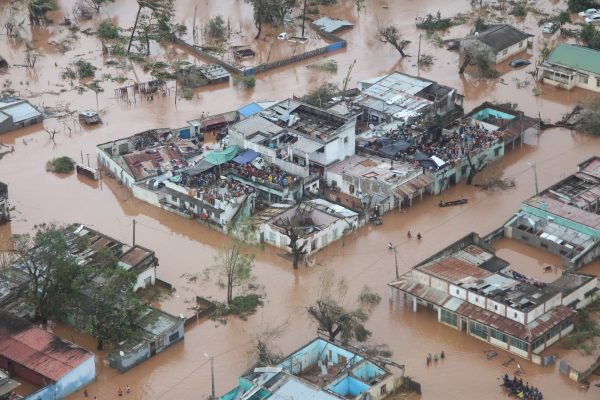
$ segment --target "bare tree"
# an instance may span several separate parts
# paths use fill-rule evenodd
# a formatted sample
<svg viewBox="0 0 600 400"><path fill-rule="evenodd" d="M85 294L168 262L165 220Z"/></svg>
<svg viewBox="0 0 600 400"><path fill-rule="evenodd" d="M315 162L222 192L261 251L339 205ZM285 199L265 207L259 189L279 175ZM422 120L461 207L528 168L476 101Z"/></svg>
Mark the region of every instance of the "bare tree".
<svg viewBox="0 0 600 400"><path fill-rule="evenodd" d="M379 27L378 31L378 35L379 39L382 43L387 43L391 45L400 53L401 57L406 57L404 50L411 41L403 39L398 27L392 24L388 25Z"/></svg>
<svg viewBox="0 0 600 400"><path fill-rule="evenodd" d="M333 272L326 270L321 277L321 283L318 296L318 300L312 305L306 308L309 315L318 325L318 330L325 331L328 335L329 340L334 341L339 336L342 343L346 344L352 340L360 342L364 342L370 337L371 332L365 328L364 324L368 319L369 315L361 309L348 310L344 308L343 304L347 291L347 287L346 283L343 279L337 280Z"/></svg>
<svg viewBox="0 0 600 400"><path fill-rule="evenodd" d="M27 44L26 42L25 53L25 64L26 68L30 69L34 68L37 62L42 56L34 46L32 43L28 42Z"/></svg>
<svg viewBox="0 0 600 400"><path fill-rule="evenodd" d="M298 265L300 258L305 252L305 248L307 244L306 240L301 243L302 235L304 231L302 227L295 218L281 218L274 223L282 230L282 233L290 239L290 243L288 246L291 250L293 258L293 268L298 270Z"/></svg>
<svg viewBox="0 0 600 400"><path fill-rule="evenodd" d="M254 255L242 253L245 246L244 242L238 238L232 240L228 246L223 247L215 258L213 268L217 276L217 284L226 289L226 304L230 305L233 299L233 295L234 289L251 283L254 279L252 273L252 269L254 265Z"/></svg>

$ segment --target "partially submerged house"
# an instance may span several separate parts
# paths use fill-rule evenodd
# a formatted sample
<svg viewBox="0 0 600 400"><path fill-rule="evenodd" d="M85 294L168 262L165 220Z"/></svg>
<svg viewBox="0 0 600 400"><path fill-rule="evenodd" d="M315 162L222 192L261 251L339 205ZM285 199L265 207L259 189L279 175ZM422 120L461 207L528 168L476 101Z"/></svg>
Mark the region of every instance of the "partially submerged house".
<svg viewBox="0 0 600 400"><path fill-rule="evenodd" d="M239 385L229 392L219 397L220 400L301 399L335 400L344 399L363 399L382 400L392 394L400 387L404 374L404 367L389 360L370 357L357 349L336 344L321 338L317 338L283 359L278 365L253 368L239 378ZM392 368L396 369L400 372L393 372Z"/></svg>
<svg viewBox="0 0 600 400"><path fill-rule="evenodd" d="M139 330L136 338L129 340L110 353L108 355L109 366L116 369L120 372L124 372L155 355L160 353L184 338L184 318L177 317L169 314L161 310L151 307L145 307L139 317L136 321L136 325Z"/></svg>
<svg viewBox="0 0 600 400"><path fill-rule="evenodd" d="M341 206L322 199L305 201L297 205L289 206L280 205L269 208L257 214L252 220L256 230L257 241L264 242L291 252L289 230L294 228L300 237L297 243L297 247L304 246L304 253L309 254L315 252L340 239L345 235L358 227L358 220L359 214Z"/></svg>
<svg viewBox="0 0 600 400"><path fill-rule="evenodd" d="M0 182L0 224L10 220L10 208L8 196L8 186L5 182Z"/></svg>
<svg viewBox="0 0 600 400"><path fill-rule="evenodd" d="M555 47L545 60L537 66L537 79L545 83L565 89L570 90L574 87L578 87L596 92L600 92L600 51L579 45L562 43Z"/></svg>
<svg viewBox="0 0 600 400"><path fill-rule="evenodd" d="M4 133L10 131L39 123L43 122L43 114L29 103L28 101L12 97L6 97L1 99L0 100L0 133Z"/></svg>
<svg viewBox="0 0 600 400"><path fill-rule="evenodd" d="M64 398L94 381L96 375L95 356L86 350L49 332L7 312L0 310L0 368L6 370L11 378L33 385L36 389L33 393L27 396L28 399L45 400L52 400Z"/></svg>
<svg viewBox="0 0 600 400"><path fill-rule="evenodd" d="M354 155L331 166L327 171L325 176L326 182L331 191L329 195L331 199L355 209L368 210L379 206L380 212L384 213L396 207L400 209L412 205L413 199L422 198L423 194L430 190L433 182L431 178L423 173L423 169L412 163L401 161L396 162L373 157L366 157ZM339 192L344 193L343 199L335 194ZM393 147L395 143L385 145Z"/></svg>
<svg viewBox="0 0 600 400"><path fill-rule="evenodd" d="M566 272L553 282L543 283L515 271L508 261L498 257L492 247L475 233L471 233L418 264L398 279L390 283L390 297L398 304L404 304L417 313L419 306L435 311L439 322L519 356L539 364L544 363L540 353L571 332L574 327L576 311L595 299L599 279L595 276Z"/></svg>
<svg viewBox="0 0 600 400"><path fill-rule="evenodd" d="M497 64L519 53L526 51L528 47L528 39L534 36L518 29L511 25L505 24L490 25L485 31L476 33L468 36L461 40L460 45L460 53L463 57L467 53L474 55L483 55L491 64Z"/></svg>
<svg viewBox="0 0 600 400"><path fill-rule="evenodd" d="M568 269L577 269L594 260L600 255L600 157L592 157L578 165L577 172L569 176L522 203L521 208L504 226L504 235L510 237L554 254L560 257Z"/></svg>

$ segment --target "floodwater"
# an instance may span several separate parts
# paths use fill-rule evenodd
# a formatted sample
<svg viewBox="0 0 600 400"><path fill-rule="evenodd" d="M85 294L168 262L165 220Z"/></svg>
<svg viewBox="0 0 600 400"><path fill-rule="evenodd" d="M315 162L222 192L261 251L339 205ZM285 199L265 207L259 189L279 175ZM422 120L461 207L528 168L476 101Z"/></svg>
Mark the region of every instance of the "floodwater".
<svg viewBox="0 0 600 400"><path fill-rule="evenodd" d="M414 313L407 307L387 303L387 283L394 278L394 259L386 244L389 240L398 245L400 272L473 230L484 235L506 221L524 199L534 194L534 177L528 162L536 163L541 189L574 171L577 163L599 152L600 142L593 137L555 128L507 153L504 159L484 172L516 180L516 189L486 193L462 183L442 194L444 198L468 197L469 203L460 207L438 208L439 197L428 197L407 210L390 212L380 227L366 226L317 254L317 267L296 270L272 248L257 249L255 273L266 294L265 306L246 321L232 319L225 327L205 320L187 329L185 340L123 375L101 364L103 354L98 354L98 378L87 390L99 399L117 399L117 387L132 386L131 399L207 398L210 392L210 367L204 353L214 356L216 391L221 394L235 386L238 377L251 363L252 338L267 327L286 326L284 333L274 344L285 355L315 337L315 330L304 310L314 299L322 269L329 268L348 282L347 306L351 306L365 284L381 295L384 301L374 308L367 326L373 333L372 343L387 343L394 352L393 359L407 366L407 373L423 384L423 399L484 399L504 397L496 377L516 369L514 361L508 368L501 366L511 356L497 348L498 357L487 361L484 354L489 345L437 323L434 313L424 310ZM515 102L530 115L555 121L577 101L592 96L586 91L567 92L540 86L540 96L533 95L532 66L502 74L502 82L482 81L470 73L458 76L458 55L437 47L422 35L421 52L435 56L434 66L417 70L416 57L419 32L414 29L414 18L439 9L444 16L469 11L468 0L367 1L367 10L358 16L352 0L343 0L339 6L323 8L323 14L352 21L356 27L341 34L348 42L348 48L328 56L338 62L338 73L332 74L306 69L313 59L259 76L255 88L247 91L230 83L202 89L192 101L174 98L174 92L150 102L123 103L113 98L113 89L121 84L105 79L97 99L105 122L100 128L77 128L52 119L45 122L46 128L59 130L53 142L39 125L0 136L1 141L17 149L0 160L0 180L8 182L11 201L15 208L13 222L0 228L0 246L8 247L10 234L29 232L40 222L79 222L131 243L133 218L137 221L136 242L155 250L160 260L158 276L176 286L175 294L163 302L163 308L174 314L184 313L196 294L220 299L224 294L208 283L190 282L181 275L199 273L211 264L219 248L229 240L225 236L134 199L130 192L109 178L96 185L74 175L60 176L45 172L46 160L63 155L86 160L88 154L94 167L95 145L151 128L180 126L204 112L216 113L234 109L250 101L297 96L330 79L340 85L350 64L357 59L350 82L398 70L423 76L457 88L464 96L467 110L486 100ZM74 57L82 57L101 68L96 77L109 74L139 81L150 79L137 65L124 70L105 66L99 40L80 33L71 43L72 49L62 55L51 42L70 36L65 27L56 25L32 29L24 24L22 36L34 41L44 56L33 72L14 65L0 80L10 79L13 88L39 105L68 107L73 110L96 108L96 96L88 90L80 94L59 76ZM176 18L191 27L194 5L198 5L199 22L220 13L251 40L255 33L248 3L237 0L178 0ZM540 388L548 399L598 399L600 390L592 385L588 392L558 373L557 367L542 368L517 359L525 371L524 379ZM543 279L542 266L557 261L528 247L502 241L500 255L530 268L530 275ZM405 37L413 42L407 50L412 57L401 60L395 51L379 43L374 34L378 24L392 21L399 25ZM123 26L131 27L137 7L134 1L116 0L101 12ZM11 64L23 64L23 45L1 37L0 52ZM95 341L58 324L52 329L93 351ZM156 49L161 59L190 58L177 48ZM70 13L73 0L59 0L61 9L51 14L57 23ZM443 362L427 367L424 356L444 350L447 356ZM540 30L531 16L516 25L538 35ZM468 32L469 26L457 26L443 37L452 38ZM0 19L10 12L9 0L0 0ZM423 233L423 241L407 240L406 230ZM564 2L538 1L540 7L549 10ZM584 272L600 274L600 262L585 267ZM535 37L531 58L535 60L542 42ZM531 82L519 90L515 80ZM97 19L81 24L81 28L97 23ZM258 45L259 50L269 46L268 40Z"/></svg>

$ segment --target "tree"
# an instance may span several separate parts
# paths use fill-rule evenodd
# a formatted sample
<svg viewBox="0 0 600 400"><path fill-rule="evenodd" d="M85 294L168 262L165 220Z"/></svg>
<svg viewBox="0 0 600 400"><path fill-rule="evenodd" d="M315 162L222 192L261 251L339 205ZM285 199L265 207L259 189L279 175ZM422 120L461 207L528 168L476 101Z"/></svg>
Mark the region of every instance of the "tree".
<svg viewBox="0 0 600 400"><path fill-rule="evenodd" d="M568 0L567 4L568 6L568 11L573 12L578 12L591 8L598 8L600 5L596 0Z"/></svg>
<svg viewBox="0 0 600 400"><path fill-rule="evenodd" d="M207 26L207 34L211 37L220 40L224 40L226 33L226 28L224 19L221 15L217 15L209 20Z"/></svg>
<svg viewBox="0 0 600 400"><path fill-rule="evenodd" d="M306 95L302 99L302 101L311 105L318 107L322 107L328 103L331 99L339 94L340 90L337 85L330 83L324 83L324 84L312 90Z"/></svg>
<svg viewBox="0 0 600 400"><path fill-rule="evenodd" d="M474 26L474 32L476 32L480 33L486 30L488 26L487 25L482 17L478 17L475 21Z"/></svg>
<svg viewBox="0 0 600 400"><path fill-rule="evenodd" d="M41 53L34 47L33 43L29 42L27 42L25 48L24 53L25 51L25 64L26 68L31 69L35 68L35 66L38 60L42 57Z"/></svg>
<svg viewBox="0 0 600 400"><path fill-rule="evenodd" d="M101 8L105 6L109 3L113 3L115 1L113 0L81 0L83 5L84 5L92 9L97 13L100 13Z"/></svg>
<svg viewBox="0 0 600 400"><path fill-rule="evenodd" d="M226 304L231 305L233 298L233 293L234 289L251 283L254 279L252 272L254 264L254 255L250 254L241 254L245 246L243 240L236 238L227 246L223 247L215 258L213 268L216 272L217 276L217 284L226 289Z"/></svg>
<svg viewBox="0 0 600 400"><path fill-rule="evenodd" d="M385 26L381 26L378 30L378 34L379 40L383 43L387 43L391 45L400 53L401 57L405 57L404 49L411 42L408 40L403 40L400 32L398 27L392 24Z"/></svg>
<svg viewBox="0 0 600 400"><path fill-rule="evenodd" d="M138 9L136 17L130 38L127 50L127 55L129 54L133 38L135 33L142 8L146 8L152 11L153 14L157 17L159 25L167 23L168 24L173 14L173 0L137 0L138 4Z"/></svg>
<svg viewBox="0 0 600 400"><path fill-rule="evenodd" d="M334 341L339 336L342 343L346 344L353 340L360 342L364 342L370 337L371 332L365 328L364 324L368 319L368 314L360 308L352 310L348 310L343 307L343 302L347 291L347 287L344 279L336 280L332 271L325 271L321 278L321 284L318 296L318 300L312 305L307 308L308 315L318 324L318 329L327 332L330 341Z"/></svg>
<svg viewBox="0 0 600 400"><path fill-rule="evenodd" d="M39 25L47 20L47 13L57 9L57 5L55 0L29 0L28 9L29 17L31 25Z"/></svg>
<svg viewBox="0 0 600 400"><path fill-rule="evenodd" d="M282 233L290 239L290 243L288 246L291 250L293 258L293 268L298 270L298 264L301 255L305 254L305 249L307 242L305 239L301 244L302 235L304 231L303 228L295 218L282 218L274 222L282 231Z"/></svg>
<svg viewBox="0 0 600 400"><path fill-rule="evenodd" d="M75 259L71 254L69 245L58 227L44 225L37 230L34 235L22 234L13 236L13 249L17 260L14 266L24 272L26 277L26 282L21 289L23 298L34 309L34 319L44 322L56 313L73 295L78 289L77 282L81 271Z"/></svg>
<svg viewBox="0 0 600 400"><path fill-rule="evenodd" d="M86 282L80 285L85 288L80 294L80 300L76 306L76 312L84 321L84 331L97 339L97 349L102 351L105 343L118 343L132 338L138 329L134 323L140 316L143 306L136 296L133 289L137 278L132 272L124 270L117 265L117 259L111 254L107 252L96 253L95 261L87 266L84 274L79 276Z"/></svg>
<svg viewBox="0 0 600 400"><path fill-rule="evenodd" d="M253 13L255 25L258 31L255 39L259 38L261 33L263 24L270 24L278 26L283 25L286 16L296 4L296 0L250 0L253 7Z"/></svg>

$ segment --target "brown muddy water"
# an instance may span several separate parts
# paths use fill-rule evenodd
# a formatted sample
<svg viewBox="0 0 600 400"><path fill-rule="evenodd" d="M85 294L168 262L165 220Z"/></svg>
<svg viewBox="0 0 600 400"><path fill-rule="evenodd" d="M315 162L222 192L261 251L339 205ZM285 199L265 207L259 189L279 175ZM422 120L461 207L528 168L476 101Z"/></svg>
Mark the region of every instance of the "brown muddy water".
<svg viewBox="0 0 600 400"><path fill-rule="evenodd" d="M549 130L508 154L485 173L516 179L516 189L488 193L461 184L442 194L444 198L468 197L468 205L451 208L437 208L439 197L429 197L407 210L390 212L379 227L367 226L317 254L317 267L295 271L272 247L258 250L255 272L266 293L266 305L246 321L232 319L225 327L205 320L187 329L185 340L123 375L103 365L103 354L98 354L98 378L87 390L99 399L117 399L117 387L132 386L131 399L207 398L210 392L210 369L204 353L214 356L217 393L223 393L234 387L240 374L249 366L252 337L267 327L288 326L276 345L284 354L294 350L315 336L315 330L304 310L314 299L321 271L328 268L349 282L348 306L366 284L384 298L374 309L367 325L373 332L372 342L389 344L395 361L407 365L407 373L423 384L423 399L488 399L504 397L496 379L504 372L514 373L515 363L507 369L501 364L511 357L497 348L498 356L488 362L484 355L487 344L437 323L434 313L423 310L413 314L408 307L387 303L387 283L394 278L394 258L385 245L389 241L398 244L400 269L404 273L415 263L473 230L484 235L506 221L524 199L534 194L533 173L527 162L536 163L542 189L573 171L578 162L600 152L600 141L568 130ZM53 221L59 223L81 222L130 243L133 218L138 222L136 242L156 250L160 263L158 277L176 285L176 294L163 302L163 308L175 314L184 313L196 294L222 299L223 293L205 281L191 283L181 275L199 273L210 264L227 237L134 199L129 192L108 178L96 185L74 175L60 176L45 172L45 161L64 154L78 160L89 154L94 167L95 145L151 128L180 126L204 112L216 113L234 109L250 101L298 95L328 80L341 84L348 66L357 59L351 82L398 70L423 76L457 88L464 96L467 110L485 100L511 101L531 115L557 121L576 101L592 96L581 90L569 92L538 86L539 96L533 94L532 66L504 73L498 82L482 81L470 73L458 76L458 55L439 48L413 27L415 17L439 10L444 16L469 11L468 0L367 1L367 11L357 16L353 1L343 0L339 6L322 8L323 14L352 21L355 27L341 35L348 40L348 48L328 56L338 62L338 73L332 74L307 69L311 60L258 76L256 88L247 91L229 83L199 90L193 101L174 100L174 94L148 102L125 104L113 98L113 89L121 84L104 79L98 101L104 120L102 127L75 129L70 135L62 122L47 120L45 126L60 131L52 142L40 125L0 136L1 142L15 146L15 152L0 159L0 180L7 182L12 203L15 207L13 222L0 228L0 246L7 247L11 233L30 232L36 224ZM101 68L96 74L128 77L129 82L149 79L134 63L126 71L105 66L98 39L80 33L66 53L60 53L52 43L69 35L64 27L56 25L32 29L24 24L22 36L34 41L44 56L33 72L15 65L0 77L37 105L68 105L73 111L96 107L96 98L90 90L79 94L59 74L75 57L82 57ZM200 22L220 13L250 40L254 35L250 5L240 0L177 0L176 20L191 27L195 5ZM547 399L599 399L600 389L593 386L587 391L560 375L556 367L542 368L518 359L525 372L524 379L540 388ZM516 243L501 241L500 255L527 268L526 273L544 279L541 268L558 260ZM382 46L374 36L378 23L396 22L406 38L412 41L408 51L413 57L401 60L392 49ZM117 0L101 12L126 28L132 25L137 7L134 1ZM0 53L12 64L23 64L23 44L0 38ZM95 341L59 324L52 329L93 351ZM433 66L418 71L415 63L419 33L422 37L421 51L436 58ZM190 58L178 49L155 47L159 59ZM57 22L70 13L73 0L59 0L60 10L51 14ZM539 36L536 20L531 15L515 24ZM427 367L424 356L444 350L447 356L443 362ZM461 36L471 28L458 25L443 36L447 38ZM537 1L545 11L563 5L560 1ZM0 19L10 13L10 1L0 0ZM536 37L529 57L535 62L542 40ZM423 241L407 240L406 230L423 233ZM600 262L585 267L584 272L600 274ZM255 45L261 52L269 46L269 39ZM98 18L81 24L82 28L98 23ZM520 89L515 80L530 82Z"/></svg>

